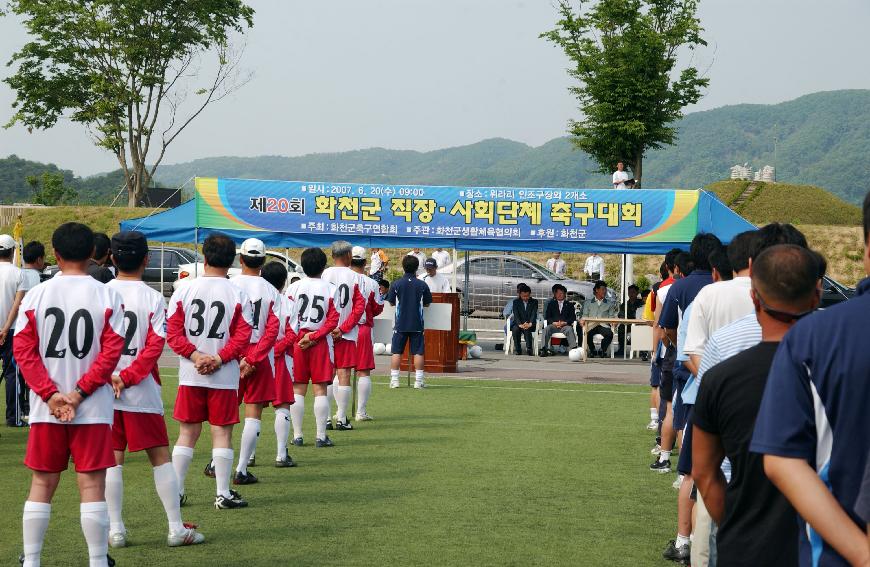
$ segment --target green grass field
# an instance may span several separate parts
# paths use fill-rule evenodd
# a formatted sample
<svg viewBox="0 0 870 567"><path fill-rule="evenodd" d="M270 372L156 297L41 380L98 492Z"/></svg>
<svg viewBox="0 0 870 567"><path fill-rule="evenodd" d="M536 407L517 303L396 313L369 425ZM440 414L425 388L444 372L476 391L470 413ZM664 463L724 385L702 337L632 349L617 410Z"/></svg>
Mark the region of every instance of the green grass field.
<svg viewBox="0 0 870 567"><path fill-rule="evenodd" d="M425 392L411 389L387 390L385 378L377 378L369 408L376 421L362 424L353 432L331 432L336 448L315 450L311 405L306 406L306 446L290 451L300 467L280 470L270 466L275 452L272 410L266 410L258 452L259 484L241 488L251 507L243 510L213 510L214 481L201 473L211 454L207 436L200 441L186 485L191 502L183 510L184 520L198 523L207 540L204 545L170 550L165 545L165 516L154 491L151 472L144 454L131 455L125 466L125 518L131 546L110 552L120 565L339 565L564 565L613 566L666 565L659 555L676 527L676 494L670 485L674 476L649 473L651 435L645 431L648 391L642 387L516 382L489 382L435 379ZM0 440L0 488L10 497L0 516L0 563L13 565L21 547L21 511L29 485L29 473L21 463L27 431L4 428ZM86 548L80 528L74 474L66 473L55 500L42 563L46 566L77 566L86 563ZM174 395L176 375L171 370L163 374L168 415ZM177 424L169 418L170 439L176 438Z"/></svg>

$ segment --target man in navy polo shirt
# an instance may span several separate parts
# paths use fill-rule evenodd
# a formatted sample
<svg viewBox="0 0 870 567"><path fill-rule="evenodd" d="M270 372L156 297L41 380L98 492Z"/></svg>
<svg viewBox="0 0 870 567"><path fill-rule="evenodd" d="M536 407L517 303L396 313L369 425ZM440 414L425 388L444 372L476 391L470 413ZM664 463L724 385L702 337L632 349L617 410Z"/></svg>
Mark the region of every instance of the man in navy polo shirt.
<svg viewBox="0 0 870 567"><path fill-rule="evenodd" d="M870 353L866 331L870 307L870 277L858 284L856 297L848 301L805 317L801 314L778 314L800 319L783 338L773 362L756 423L750 451L763 454L765 473L793 505L801 517L800 562L802 566L870 565L870 551L863 531L866 525L854 511L870 446L870 412L866 406L870 396ZM863 203L863 223L865 242L864 265L870 276L870 197L869 193Z"/></svg>
<svg viewBox="0 0 870 567"><path fill-rule="evenodd" d="M409 352L414 356L415 378L415 389L425 388L424 375L424 329L423 308L432 303L432 296L428 286L415 276L420 265L417 257L409 254L403 258L402 263L404 274L401 278L393 282L386 297L386 301L396 308L394 330L391 347L392 356L390 388L399 388L399 371L401 359L406 343L410 343Z"/></svg>

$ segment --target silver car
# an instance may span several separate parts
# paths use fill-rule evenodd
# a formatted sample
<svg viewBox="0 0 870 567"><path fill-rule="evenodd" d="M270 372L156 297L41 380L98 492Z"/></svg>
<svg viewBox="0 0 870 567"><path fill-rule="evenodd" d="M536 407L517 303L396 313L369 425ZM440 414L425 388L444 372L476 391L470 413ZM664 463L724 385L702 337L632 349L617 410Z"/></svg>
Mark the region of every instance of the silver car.
<svg viewBox="0 0 870 567"><path fill-rule="evenodd" d="M476 315L500 315L507 303L517 297L516 288L519 283L525 283L532 289L532 296L538 300L541 312L552 295L552 286L558 283L563 285L567 290L567 300L575 302L579 314L585 299L593 296L594 282L573 280L564 276L557 275L538 263L522 257L507 254L503 255L483 255L469 257L469 287L468 308L474 310ZM458 262L456 267L457 291L463 293L465 270L464 260ZM611 301L617 302L616 292L608 288L607 296Z"/></svg>

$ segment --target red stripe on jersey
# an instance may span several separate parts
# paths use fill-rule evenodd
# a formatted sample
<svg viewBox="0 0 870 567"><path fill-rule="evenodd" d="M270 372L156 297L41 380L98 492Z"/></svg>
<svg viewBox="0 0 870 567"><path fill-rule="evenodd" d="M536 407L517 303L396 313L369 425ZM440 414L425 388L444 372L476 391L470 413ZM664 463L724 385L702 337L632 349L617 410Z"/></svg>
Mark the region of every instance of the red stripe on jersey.
<svg viewBox="0 0 870 567"><path fill-rule="evenodd" d="M230 339L218 354L223 363L240 358L247 350L253 330L251 326L244 318L242 311L242 305L236 304L231 322L229 328Z"/></svg>
<svg viewBox="0 0 870 567"><path fill-rule="evenodd" d="M124 337L115 332L110 322L113 312L112 308L107 308L105 313L104 324L100 339L100 352L86 373L78 380L77 385L87 394L91 394L102 386L111 383L112 374L116 367L123 351L125 341Z"/></svg>
<svg viewBox="0 0 870 567"><path fill-rule="evenodd" d="M274 302L270 302L268 307L266 324L263 333L258 342L250 347L245 358L249 364L256 365L260 363L267 358L269 352L275 345L280 328L280 322L273 312Z"/></svg>
<svg viewBox="0 0 870 567"><path fill-rule="evenodd" d="M39 340L35 315L33 309L25 312L27 323L23 329L19 329L14 338L13 345L13 355L29 388L35 392L46 402L53 394L59 391L51 379L39 353Z"/></svg>
<svg viewBox="0 0 870 567"><path fill-rule="evenodd" d="M360 291L359 286L355 284L352 299L353 308L350 314L341 327L342 333L349 333L359 322L365 310L366 302Z"/></svg>
<svg viewBox="0 0 870 567"><path fill-rule="evenodd" d="M149 324L148 330L144 347L139 352L139 354L131 364L118 374L127 388L139 384L150 374L155 375L155 380L159 381L157 370L157 363L162 353L166 340L155 332L150 322L154 314L150 313L148 318Z"/></svg>
<svg viewBox="0 0 870 567"><path fill-rule="evenodd" d="M333 331L337 327L340 317L339 312L335 309L333 300L331 297L328 301L328 305L326 317L322 325L319 329L312 333L312 340L318 340L324 337Z"/></svg>
<svg viewBox="0 0 870 567"><path fill-rule="evenodd" d="M378 302L375 294L380 292L376 290L371 292L367 302L367 307L369 310L366 323L368 327L373 327L373 322L374 318L382 313L384 308L384 304Z"/></svg>
<svg viewBox="0 0 870 567"><path fill-rule="evenodd" d="M177 301L176 309L172 316L167 319L167 341L171 349L177 354L187 359L196 351L196 347L190 341L187 336L187 332L185 326L185 316L181 300Z"/></svg>

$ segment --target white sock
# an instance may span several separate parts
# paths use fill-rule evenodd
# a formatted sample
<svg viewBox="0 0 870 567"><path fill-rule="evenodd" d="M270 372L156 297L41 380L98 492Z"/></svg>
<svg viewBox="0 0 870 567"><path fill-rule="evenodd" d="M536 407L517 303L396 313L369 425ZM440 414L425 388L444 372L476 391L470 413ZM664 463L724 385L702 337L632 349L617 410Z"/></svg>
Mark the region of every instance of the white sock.
<svg viewBox="0 0 870 567"><path fill-rule="evenodd" d="M184 528L180 510L179 493L178 482L175 470L170 462L153 468L153 474L156 491L163 505L167 518L170 533L176 533L181 532Z"/></svg>
<svg viewBox="0 0 870 567"><path fill-rule="evenodd" d="M255 451L261 428L261 420L254 418L245 418L245 422L241 438L239 458L238 464L236 470L242 473L246 473L248 460Z"/></svg>
<svg viewBox="0 0 870 567"><path fill-rule="evenodd" d="M390 374L391 383L392 382L399 382L400 370L396 369L391 369Z"/></svg>
<svg viewBox="0 0 870 567"><path fill-rule="evenodd" d="M125 533L125 527L122 518L123 490L123 469L122 465L117 465L106 470L105 485L105 494L109 517L110 524L109 533Z"/></svg>
<svg viewBox="0 0 870 567"><path fill-rule="evenodd" d="M184 487L186 475L190 466L193 456L194 448L177 445L173 447L172 457L172 461L176 474L178 485L179 495L184 495L185 491Z"/></svg>
<svg viewBox="0 0 870 567"><path fill-rule="evenodd" d="M108 567L107 559L109 526L108 507L106 501L84 503L80 503L80 516L81 526L88 548L90 567Z"/></svg>
<svg viewBox="0 0 870 567"><path fill-rule="evenodd" d="M294 438L299 438L303 437L303 422L305 410L305 396L295 396L295 403L291 405L289 410L293 429Z"/></svg>
<svg viewBox="0 0 870 567"><path fill-rule="evenodd" d="M651 421L658 421L659 418L658 413L658 409L656 408L650 408L650 415Z"/></svg>
<svg viewBox="0 0 870 567"><path fill-rule="evenodd" d="M314 413L316 424L316 439L323 440L326 436L326 423L329 411L329 404L326 396L315 396L314 401Z"/></svg>
<svg viewBox="0 0 870 567"><path fill-rule="evenodd" d="M365 414L367 409L367 403L371 393L372 387L372 382L370 376L361 376L358 381L358 387L357 414Z"/></svg>
<svg viewBox="0 0 870 567"><path fill-rule="evenodd" d="M669 460L670 459L671 451L669 451L661 450L659 458L659 462L664 462Z"/></svg>
<svg viewBox="0 0 870 567"><path fill-rule="evenodd" d="M51 509L51 504L31 501L26 501L24 505L23 518L23 548L25 559L23 566L28 567L40 567L40 556L43 545L45 533L49 524Z"/></svg>
<svg viewBox="0 0 870 567"><path fill-rule="evenodd" d="M214 464L217 488L216 494L228 498L230 497L230 478L232 471L232 464L234 452L232 448L212 448L212 460Z"/></svg>
<svg viewBox="0 0 870 567"><path fill-rule="evenodd" d="M275 419L274 426L277 442L277 448L276 459L284 459L287 453L287 444L291 426L291 412L286 408L279 408L275 410Z"/></svg>
<svg viewBox="0 0 870 567"><path fill-rule="evenodd" d="M415 381L418 383L422 383L424 380L424 370L415 370Z"/></svg>
<svg viewBox="0 0 870 567"><path fill-rule="evenodd" d="M690 544L690 537L677 534L677 536L675 544L676 547L683 547Z"/></svg>
<svg viewBox="0 0 870 567"><path fill-rule="evenodd" d="M332 414L332 409L335 402L335 387L338 385L337 378L334 378L334 381L327 386L327 393L326 395L328 403L327 409L328 419Z"/></svg>
<svg viewBox="0 0 870 567"><path fill-rule="evenodd" d="M347 413L348 407L351 401L352 393L352 386L337 386L334 388L336 403L337 401L337 413L336 415L339 421L343 423L347 420Z"/></svg>

